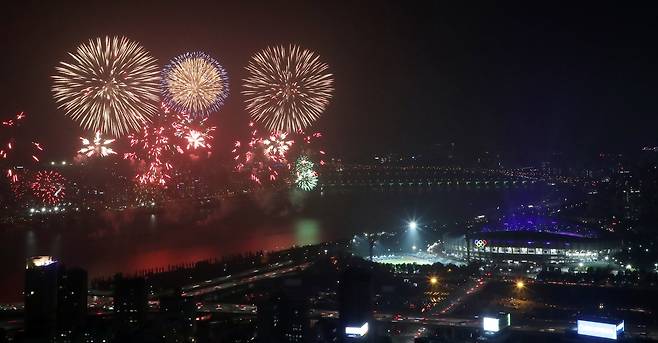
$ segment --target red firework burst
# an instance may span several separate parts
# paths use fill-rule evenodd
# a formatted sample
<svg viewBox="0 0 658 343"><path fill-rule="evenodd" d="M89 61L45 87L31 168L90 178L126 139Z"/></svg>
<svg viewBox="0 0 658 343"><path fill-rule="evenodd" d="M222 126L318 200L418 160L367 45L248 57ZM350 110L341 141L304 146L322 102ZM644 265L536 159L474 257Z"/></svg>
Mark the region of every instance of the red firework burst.
<svg viewBox="0 0 658 343"><path fill-rule="evenodd" d="M190 116L185 114L176 114L172 125L175 131L174 135L184 141L180 144L186 146L186 150L200 150L205 149L210 150L212 147L211 142L213 138L213 133L216 129L216 127L206 125L207 118L196 120Z"/></svg>
<svg viewBox="0 0 658 343"><path fill-rule="evenodd" d="M249 173L249 178L257 184L262 185L264 181L274 182L278 180L279 173L278 169L291 169L287 159L287 155L294 143L294 140L289 138L289 134L286 133L274 132L267 136L263 137L258 136L258 131L254 128L254 124L250 122L249 126L253 129L251 132L251 137L248 143L244 145L239 141L236 142L232 151L236 165L236 170L240 172L245 172Z"/></svg>
<svg viewBox="0 0 658 343"><path fill-rule="evenodd" d="M55 205L61 203L65 196L66 184L66 180L60 173L53 171L40 171L35 174L30 186L31 191L35 198L45 205Z"/></svg>
<svg viewBox="0 0 658 343"><path fill-rule="evenodd" d="M213 138L214 126L208 126L205 119L196 120L183 113L174 114L162 103L162 112L157 121L146 126L139 132L128 136L131 147L134 151L124 154L124 158L141 164L141 169L135 177L139 184L145 185L154 184L165 187L170 179L173 168L174 155L183 154L187 151L209 150L212 148L211 142Z"/></svg>
<svg viewBox="0 0 658 343"><path fill-rule="evenodd" d="M301 156L315 160L321 167L325 164L324 159L325 151L319 147L319 140L323 135L319 132L308 134L301 130L294 133L272 132L268 135L263 137L259 136L258 132L253 122L248 125L251 129L251 139L245 144L237 140L232 151L236 165L236 171L248 173L249 179L261 186L266 181L273 183L283 178L279 176L290 176L290 173L280 173L284 170L292 171L292 165L290 161L294 161Z"/></svg>
<svg viewBox="0 0 658 343"><path fill-rule="evenodd" d="M170 172L173 168L171 163L174 153L182 152L182 148L174 142L173 136L173 128L169 125L147 125L138 133L129 135L130 145L135 151L124 154L124 158L133 161L141 161L145 164L134 178L141 184L158 184L162 186L166 186L167 182L171 177Z"/></svg>
<svg viewBox="0 0 658 343"><path fill-rule="evenodd" d="M39 157L43 150L41 144L32 139L29 144L17 141L16 137L24 137L24 134L15 131L24 123L26 116L25 112L20 112L15 117L2 122L2 146L0 146L0 158L5 162L3 168L5 171L5 175L10 182L14 183L19 181L19 176L15 169L16 165L21 162L22 155L30 155L29 160L33 162L39 162Z"/></svg>
<svg viewBox="0 0 658 343"><path fill-rule="evenodd" d="M325 165L324 157L325 153L319 142L320 138L322 138L322 133L318 132L306 135L303 131L299 131L298 134L303 137L302 140L304 144L300 146L300 151L296 152L298 156L304 155L309 157L313 157L321 167Z"/></svg>

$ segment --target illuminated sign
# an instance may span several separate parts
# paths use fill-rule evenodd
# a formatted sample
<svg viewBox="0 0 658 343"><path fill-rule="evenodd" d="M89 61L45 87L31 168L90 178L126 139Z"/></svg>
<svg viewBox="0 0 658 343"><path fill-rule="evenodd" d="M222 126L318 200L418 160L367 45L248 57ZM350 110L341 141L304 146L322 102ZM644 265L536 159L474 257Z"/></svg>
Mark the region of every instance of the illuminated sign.
<svg viewBox="0 0 658 343"><path fill-rule="evenodd" d="M475 240L474 239L474 244L476 248L480 249L484 248L487 244L488 243L487 240L479 239Z"/></svg>
<svg viewBox="0 0 658 343"><path fill-rule="evenodd" d="M483 320L483 328L485 331L494 332L498 332L500 329L499 320L498 318L484 317Z"/></svg>
<svg viewBox="0 0 658 343"><path fill-rule="evenodd" d="M51 256L36 256L29 259L26 268L35 267L44 267L52 264L56 262Z"/></svg>
<svg viewBox="0 0 658 343"><path fill-rule="evenodd" d="M362 337L366 335L368 331L368 323L366 322L360 327L353 327L347 326L345 329L345 334L349 337Z"/></svg>
<svg viewBox="0 0 658 343"><path fill-rule="evenodd" d="M492 333L496 333L510 326L511 324L511 317L509 313L500 312L495 316L483 316L483 320L482 325L485 332L490 334Z"/></svg>
<svg viewBox="0 0 658 343"><path fill-rule="evenodd" d="M577 320L577 331L579 335L591 336L595 337L604 338L615 340L619 337L617 336L624 331L624 323L622 320L619 324L590 321L584 320Z"/></svg>

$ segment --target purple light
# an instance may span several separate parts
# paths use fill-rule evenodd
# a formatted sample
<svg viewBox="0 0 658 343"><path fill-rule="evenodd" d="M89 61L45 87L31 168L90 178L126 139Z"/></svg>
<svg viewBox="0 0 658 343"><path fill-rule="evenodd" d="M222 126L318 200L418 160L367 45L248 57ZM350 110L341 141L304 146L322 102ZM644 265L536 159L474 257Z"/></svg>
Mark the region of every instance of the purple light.
<svg viewBox="0 0 658 343"><path fill-rule="evenodd" d="M548 218L539 216L534 216L530 218L526 216L517 216L514 215L506 217L497 223L482 227L481 232L534 232L555 234L564 236L584 238L593 238L598 236L594 229L575 223L561 222L552 218Z"/></svg>

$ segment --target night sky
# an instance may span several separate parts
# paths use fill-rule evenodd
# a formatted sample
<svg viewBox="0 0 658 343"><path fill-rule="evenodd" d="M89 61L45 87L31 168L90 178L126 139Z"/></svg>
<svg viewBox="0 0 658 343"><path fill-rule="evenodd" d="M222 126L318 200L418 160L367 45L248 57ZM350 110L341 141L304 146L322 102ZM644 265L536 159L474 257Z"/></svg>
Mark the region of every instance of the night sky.
<svg viewBox="0 0 658 343"><path fill-rule="evenodd" d="M50 89L55 65L80 43L96 36L123 35L139 42L156 57L161 65L182 52L200 50L211 54L225 66L233 83L227 105L211 119L219 126L217 150L228 151L230 142L245 137L248 118L240 92L245 65L252 54L268 45L295 43L318 52L334 74L336 91L328 110L314 127L325 132L327 150L335 155L355 158L389 150L412 151L432 144L453 142L466 149L495 151L514 159L539 160L558 150L576 156L605 151L633 151L645 145L658 145L658 107L657 100L658 55L656 39L658 31L655 9L622 2L604 5L594 1L580 4L550 2L550 7L525 7L513 2L471 2L456 7L444 1L354 2L308 2L272 1L233 5L211 2L177 1L117 2L14 1L0 11L0 101L2 118L22 110L31 114L31 130L42 138L53 158L71 158L82 132L53 102Z"/></svg>

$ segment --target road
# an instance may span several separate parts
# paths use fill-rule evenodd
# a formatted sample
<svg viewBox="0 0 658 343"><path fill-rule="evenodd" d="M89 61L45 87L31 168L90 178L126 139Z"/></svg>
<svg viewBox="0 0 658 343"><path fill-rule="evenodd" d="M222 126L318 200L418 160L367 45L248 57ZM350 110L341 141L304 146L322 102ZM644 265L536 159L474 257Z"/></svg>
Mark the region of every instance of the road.
<svg viewBox="0 0 658 343"><path fill-rule="evenodd" d="M459 305L464 301L476 294L486 285L486 281L482 278L478 278L469 280L468 283L461 288L457 291L453 292L443 301L438 305L434 307L430 310L430 313L443 315L448 314Z"/></svg>
<svg viewBox="0 0 658 343"><path fill-rule="evenodd" d="M212 279L206 280L200 283L197 283L185 286L182 287L182 291L187 292L199 288L203 288L211 286L216 284L223 283L235 278L242 278L254 274L261 272L275 269L292 264L293 263L292 259L284 262L279 262L269 265L265 267L254 268L234 275L228 275Z"/></svg>
<svg viewBox="0 0 658 343"><path fill-rule="evenodd" d="M275 268L271 268L264 272L261 270L256 269L258 274L247 274L243 276L228 276L211 280L211 282L195 287L193 285L191 290L181 293L185 297L195 297L243 285L268 279L276 278L286 274L305 270L311 263L307 261L306 263L295 265Z"/></svg>

